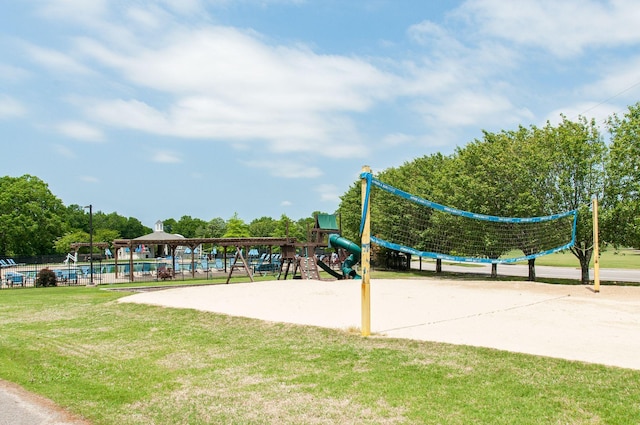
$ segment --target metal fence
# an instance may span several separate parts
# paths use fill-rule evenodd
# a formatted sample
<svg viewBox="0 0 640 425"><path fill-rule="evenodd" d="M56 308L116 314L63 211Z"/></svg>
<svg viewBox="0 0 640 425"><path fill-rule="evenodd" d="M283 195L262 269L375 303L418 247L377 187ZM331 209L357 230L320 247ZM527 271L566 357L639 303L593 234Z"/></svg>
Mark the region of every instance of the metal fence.
<svg viewBox="0 0 640 425"><path fill-rule="evenodd" d="M226 268L208 264L200 261L192 265L191 262L179 262L174 265L170 260L160 259L149 261L135 261L132 270L130 262L119 262L117 266L113 260L96 260L92 263L64 261L65 257L49 257L2 259L0 271L0 289L7 289L36 287L39 273L44 269L52 270L56 277L56 286L73 286L127 284L132 282L147 282L167 280L210 279L226 275ZM55 261L41 261L46 259Z"/></svg>

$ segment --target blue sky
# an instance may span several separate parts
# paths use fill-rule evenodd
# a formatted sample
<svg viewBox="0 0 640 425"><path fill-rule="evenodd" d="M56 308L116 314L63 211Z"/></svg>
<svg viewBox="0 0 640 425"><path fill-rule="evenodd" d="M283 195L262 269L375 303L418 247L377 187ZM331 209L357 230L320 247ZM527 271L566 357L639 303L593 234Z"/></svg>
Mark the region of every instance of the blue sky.
<svg viewBox="0 0 640 425"><path fill-rule="evenodd" d="M640 11L635 0L515 0L423 1L401 0L0 0L0 132L2 140L1 175L36 175L66 204L93 205L94 210L136 217L151 228L156 220L187 215L205 220L237 214L247 222L262 216L304 218L316 211L334 212L341 196L356 179L364 163L376 172L437 151L447 154L480 136L482 130L497 131L558 121L560 112L573 120L580 114L601 122L611 113L620 113L640 99Z"/></svg>

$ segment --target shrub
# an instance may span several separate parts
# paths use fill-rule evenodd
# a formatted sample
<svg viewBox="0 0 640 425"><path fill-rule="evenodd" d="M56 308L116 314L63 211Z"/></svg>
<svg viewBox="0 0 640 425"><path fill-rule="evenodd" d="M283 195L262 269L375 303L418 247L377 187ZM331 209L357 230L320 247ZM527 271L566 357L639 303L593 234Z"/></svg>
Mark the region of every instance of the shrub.
<svg viewBox="0 0 640 425"><path fill-rule="evenodd" d="M35 283L37 287L46 287L57 286L57 280L55 272L47 268L45 268L40 270L36 279Z"/></svg>

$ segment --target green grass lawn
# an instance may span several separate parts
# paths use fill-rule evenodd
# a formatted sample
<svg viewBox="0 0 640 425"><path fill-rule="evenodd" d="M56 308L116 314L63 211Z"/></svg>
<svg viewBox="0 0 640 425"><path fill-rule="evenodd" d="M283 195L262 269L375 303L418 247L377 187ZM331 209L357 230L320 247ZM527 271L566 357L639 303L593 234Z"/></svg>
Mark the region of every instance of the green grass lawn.
<svg viewBox="0 0 640 425"><path fill-rule="evenodd" d="M640 250L625 248L616 249L609 247L600 251L600 268L607 268L632 269L640 269ZM542 256L536 258L536 265L566 267L580 268L579 261L569 250L565 250L560 252ZM505 255L505 258L511 258L518 257L523 255L522 251L512 251ZM455 263L458 265L462 265L470 267L477 267L477 264L471 263ZM515 263L516 264L527 264L527 261ZM590 264L593 268L593 257ZM436 261L434 260L422 260L425 261Z"/></svg>
<svg viewBox="0 0 640 425"><path fill-rule="evenodd" d="M610 247L600 252L600 268L607 268L634 269L640 269L640 251L628 248L620 249L615 249ZM579 260L568 250L536 258L536 265L542 265L580 268ZM593 258L591 262L591 267L593 267Z"/></svg>
<svg viewBox="0 0 640 425"><path fill-rule="evenodd" d="M600 251L600 268L640 269L640 250L628 248L615 249L610 247ZM580 264L577 258L568 249L557 253L536 257L535 265L565 267L580 268ZM522 251L513 251L506 255L506 258L522 256ZM455 263L456 265L470 267L479 267L477 263ZM424 262L435 262L435 260L423 259ZM526 261L514 264L522 264L527 265ZM593 257L590 264L593 268Z"/></svg>
<svg viewBox="0 0 640 425"><path fill-rule="evenodd" d="M259 321L196 311L117 303L123 293L82 287L0 290L0 377L50 398L96 424L442 424L640 424L640 371L601 366L465 346L372 337L364 338L350 332Z"/></svg>

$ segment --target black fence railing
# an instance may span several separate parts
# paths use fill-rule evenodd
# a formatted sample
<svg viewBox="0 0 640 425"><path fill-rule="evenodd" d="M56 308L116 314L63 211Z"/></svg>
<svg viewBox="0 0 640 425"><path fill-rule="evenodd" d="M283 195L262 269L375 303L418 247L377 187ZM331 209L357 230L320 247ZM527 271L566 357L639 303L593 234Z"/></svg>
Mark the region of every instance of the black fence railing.
<svg viewBox="0 0 640 425"><path fill-rule="evenodd" d="M117 284L125 284L133 282L147 282L167 280L211 279L225 275L225 270L200 262L192 264L185 261L176 263L174 271L173 263L165 259L159 259L146 261L140 260L134 262L132 270L130 262L120 262L116 265L114 259L94 259L93 263L79 261L74 263L63 256L43 256L27 258L16 257L11 259L2 259L0 270L0 289L37 287L39 273L44 269L50 269L55 275L55 286L61 286Z"/></svg>

